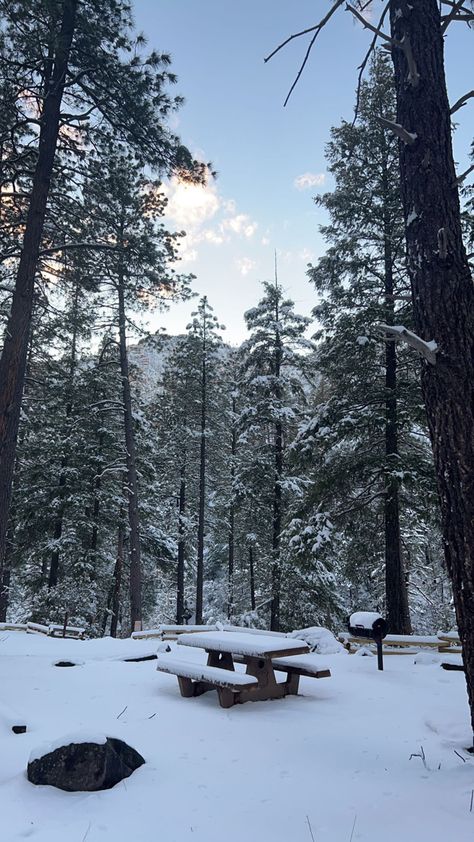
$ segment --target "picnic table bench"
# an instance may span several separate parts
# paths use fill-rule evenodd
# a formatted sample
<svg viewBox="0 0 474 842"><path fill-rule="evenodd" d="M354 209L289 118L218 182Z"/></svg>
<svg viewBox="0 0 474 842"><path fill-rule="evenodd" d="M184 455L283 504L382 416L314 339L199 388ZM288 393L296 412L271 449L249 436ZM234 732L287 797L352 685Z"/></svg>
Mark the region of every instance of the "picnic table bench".
<svg viewBox="0 0 474 842"><path fill-rule="evenodd" d="M266 635L226 632L208 632L179 636L178 645L204 649L207 654L207 664L203 665L185 661L168 654L159 655L157 670L177 675L182 697L192 697L216 689L221 707L228 708L235 704L253 701L281 698L289 694L297 695L300 676L330 677L330 670L315 669L314 664L303 663L302 659L293 657L308 653L310 649L303 641ZM274 670L286 672L286 681L278 682ZM246 673L235 671L235 662L246 665Z"/></svg>

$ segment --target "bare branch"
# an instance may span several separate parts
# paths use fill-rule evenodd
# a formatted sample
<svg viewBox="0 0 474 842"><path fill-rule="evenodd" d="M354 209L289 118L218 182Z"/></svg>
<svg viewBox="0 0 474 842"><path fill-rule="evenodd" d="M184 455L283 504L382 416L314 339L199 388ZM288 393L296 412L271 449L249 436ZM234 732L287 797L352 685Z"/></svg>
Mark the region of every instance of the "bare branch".
<svg viewBox="0 0 474 842"><path fill-rule="evenodd" d="M442 5L446 5L457 11L459 11L459 5L457 1L453 0L440 0L441 4ZM460 10L465 12L468 13L469 11L466 6L461 6Z"/></svg>
<svg viewBox="0 0 474 842"><path fill-rule="evenodd" d="M452 10L449 15L445 17L441 27L442 34L444 34L452 21L456 19L461 11L465 12L470 16L470 10L464 7L464 0L455 0L457 1L447 4L451 6Z"/></svg>
<svg viewBox="0 0 474 842"><path fill-rule="evenodd" d="M469 174L473 171L474 171L474 164L473 164L463 173L458 177L456 179L453 186L460 186Z"/></svg>
<svg viewBox="0 0 474 842"><path fill-rule="evenodd" d="M453 114L462 107L464 106L469 99L474 97L474 90L470 91L457 100L455 104L450 108L450 114Z"/></svg>
<svg viewBox="0 0 474 842"><path fill-rule="evenodd" d="M359 68L359 72L358 79L356 97L356 103L354 113L354 118L352 124L354 126L356 122L358 115L360 103L360 97L363 74L369 59L375 48L379 33L383 26L385 17L389 8L389 2L387 2L383 10L380 18L376 27L377 31L374 36L367 52ZM391 45L383 44L390 50L391 50Z"/></svg>
<svg viewBox="0 0 474 842"><path fill-rule="evenodd" d="M376 27L363 17L352 5L346 4L346 11L348 11L360 21L364 28L368 29L375 33L377 37L379 37L387 42L392 45L392 46L399 43L382 31L380 27Z"/></svg>
<svg viewBox="0 0 474 842"><path fill-rule="evenodd" d="M286 45L293 40L310 33L315 32L308 47L302 63L295 79L290 89L284 102L284 106L286 106L292 93L298 82L303 72L315 41L318 35L337 10L346 0L335 0L333 5L319 23L314 26L293 35L288 38L270 53L264 60L265 64L267 62Z"/></svg>

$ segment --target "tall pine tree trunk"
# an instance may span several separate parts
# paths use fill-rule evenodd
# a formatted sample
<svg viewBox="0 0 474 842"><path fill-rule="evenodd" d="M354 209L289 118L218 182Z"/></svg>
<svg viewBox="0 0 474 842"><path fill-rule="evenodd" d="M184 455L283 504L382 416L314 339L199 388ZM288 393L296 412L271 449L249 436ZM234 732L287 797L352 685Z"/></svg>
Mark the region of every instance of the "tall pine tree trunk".
<svg viewBox="0 0 474 842"><path fill-rule="evenodd" d="M184 620L185 603L184 594L185 570L185 525L184 521L186 509L186 449L183 454L183 458L180 470L179 504L178 525L178 547L177 570L177 595L176 620L178 625L183 624Z"/></svg>
<svg viewBox="0 0 474 842"><path fill-rule="evenodd" d="M67 478L66 471L68 463L67 455L63 454L60 465L60 473L58 485L59 491L59 506L54 528L54 547L51 557L48 586L51 588L56 586L58 582L60 555L59 542L62 536L64 517L66 509L66 492ZM65 425L68 439L70 434L70 422L73 406L74 383L76 371L77 345L77 337L78 327L77 322L79 298L79 286L76 282L73 300L72 315L73 330L71 340L71 353L68 377L68 393L66 405L66 418Z"/></svg>
<svg viewBox="0 0 474 842"><path fill-rule="evenodd" d="M197 576L196 591L196 598L195 621L198 624L202 623L203 599L204 555L205 504L206 459L206 426L207 392L206 349L205 326L205 318L204 320L204 334L202 356L201 410L200 462L199 485L198 528Z"/></svg>
<svg viewBox="0 0 474 842"><path fill-rule="evenodd" d="M280 629L281 566L280 550L282 521L282 491L281 484L283 469L283 431L281 419L277 418L274 428L275 433L274 446L274 478L273 501L272 536L272 592L270 628L277 631ZM274 361L275 393L277 409L281 409L281 401L282 397L280 380L283 349L279 329L279 309L277 296L275 307L275 338ZM275 285L278 287L276 273L276 255L275 258Z"/></svg>
<svg viewBox="0 0 474 842"><path fill-rule="evenodd" d="M8 544L7 544L4 564L2 574L0 580L0 622L4 622L6 621L9 599L11 576L11 567L8 549Z"/></svg>
<svg viewBox="0 0 474 842"><path fill-rule="evenodd" d="M406 236L416 332L425 340L437 342L436 365L423 361L422 386L434 456L441 506L446 564L452 581L457 621L461 638L473 729L474 725L474 287L462 238L459 198L452 149L450 108L447 95L444 70L443 41L438 0L398 0L390 4L392 37L409 45L416 68L409 68L405 52L399 48L392 48L397 94L397 120L412 136L412 142L400 144L401 187L406 227Z"/></svg>
<svg viewBox="0 0 474 842"><path fill-rule="evenodd" d="M110 635L115 638L117 635L117 629L119 616L122 576L124 560L124 550L125 532L123 520L123 510L120 511L120 520L118 529L117 544L117 553L113 577L112 595L111 604L111 620Z"/></svg>
<svg viewBox="0 0 474 842"><path fill-rule="evenodd" d="M229 513L228 557L228 598L227 613L228 619L231 619L234 609L234 567L235 545L235 507L234 494L235 472L235 460L237 449L237 437L235 423L236 403L235 396L232 399L232 423L231 446L231 462L230 479L231 485Z"/></svg>
<svg viewBox="0 0 474 842"><path fill-rule="evenodd" d="M51 74L46 86L41 117L37 160L33 179L32 188L11 310L5 334L5 341L0 362L0 568L2 568L5 551L9 510L11 501L16 445L24 383L29 335L34 295L34 284L43 232L60 122L60 112L71 45L74 32L77 4L78 0L63 0L61 12L61 22L51 66Z"/></svg>
<svg viewBox="0 0 474 842"><path fill-rule="evenodd" d="M251 610L255 611L256 607L255 590L255 581L254 558L254 553L252 544L249 544L249 574L250 594Z"/></svg>
<svg viewBox="0 0 474 842"><path fill-rule="evenodd" d="M127 485L130 557L130 609L131 631L142 629L142 580L138 485L135 440L134 434L128 356L126 341L126 325L124 287L124 270L122 266L117 288L118 296L119 338L120 368L121 372L127 475Z"/></svg>
<svg viewBox="0 0 474 842"><path fill-rule="evenodd" d="M282 427L281 422L276 422L275 427L274 460L275 479L273 493L272 543L272 587L271 618L270 629L278 631L280 628L280 605L281 583L280 539L282 523L282 504L281 483L283 459L283 450Z"/></svg>
<svg viewBox="0 0 474 842"><path fill-rule="evenodd" d="M386 606L387 619L389 632L393 634L411 634L411 627L408 600L408 593L404 565L400 528L399 497L399 482L395 474L398 468L399 457L398 442L397 371L397 359L394 341L387 341L385 348L385 483L384 506ZM385 320L387 324L394 324L394 302L393 257L388 207L384 213L384 272L385 294ZM389 173L386 168L384 172L385 182L384 194L387 198Z"/></svg>
<svg viewBox="0 0 474 842"><path fill-rule="evenodd" d="M96 554L98 545L99 527L100 503L100 494L102 483L102 478L99 472L102 463L100 458L103 446L104 436L100 433L98 444L97 473L93 481L93 488L92 523L92 527L89 545L89 549L93 559L94 559Z"/></svg>

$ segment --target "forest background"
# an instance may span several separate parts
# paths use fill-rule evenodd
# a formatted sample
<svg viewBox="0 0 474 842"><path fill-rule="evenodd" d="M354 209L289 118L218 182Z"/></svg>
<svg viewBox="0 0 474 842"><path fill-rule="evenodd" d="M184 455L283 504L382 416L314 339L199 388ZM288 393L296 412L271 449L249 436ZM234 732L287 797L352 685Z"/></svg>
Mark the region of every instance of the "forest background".
<svg viewBox="0 0 474 842"><path fill-rule="evenodd" d="M200 165L164 125L181 104L168 93L174 80L167 55L152 53L134 33L126 3L112 3L97 32L98 18L79 19L90 54L96 38L109 44L92 70L81 63L84 44L73 45L64 96L58 113L56 145L25 350L25 381L4 555L0 619L52 621L65 617L95 633L127 634L136 622L231 619L235 622L284 629L319 624L337 627L354 607L372 607L387 613L392 632L431 631L454 624L451 595L443 563L433 465L419 382L421 361L413 350L386 340L379 324L412 325L398 169L398 140L383 129L378 116L396 111L391 64L383 54L375 54L361 91L359 121L335 125L325 153L334 188L315 199L328 218L321 231L327 251L307 271L317 305L310 320L287 299L276 269L245 314L249 337L238 347L223 342L221 322L202 295L184 334L143 336L143 314L189 297L195 281L179 262L181 235L164 227L169 176L186 185L212 183L212 167ZM4 4L0 62L3 72L0 317L6 343L18 254L40 156L38 128L54 61L45 61L45 47L56 48L51 35L72 3L38 3L28 29L25 3ZM471 194L464 191L466 243L472 243ZM89 12L99 15L98 5L91 2Z"/></svg>

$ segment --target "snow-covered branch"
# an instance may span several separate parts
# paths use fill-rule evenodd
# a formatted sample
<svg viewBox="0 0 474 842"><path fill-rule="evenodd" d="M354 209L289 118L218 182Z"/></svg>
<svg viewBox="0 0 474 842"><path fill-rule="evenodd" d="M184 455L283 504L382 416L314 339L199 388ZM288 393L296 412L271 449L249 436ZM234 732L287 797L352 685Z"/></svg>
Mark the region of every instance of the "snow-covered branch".
<svg viewBox="0 0 474 842"><path fill-rule="evenodd" d="M407 130L401 125L395 122L386 119L382 117L378 117L378 121L380 122L383 127L388 129L401 139L405 144L410 145L416 141L417 137L417 133L411 133Z"/></svg>
<svg viewBox="0 0 474 842"><path fill-rule="evenodd" d="M428 342L422 339L402 325L388 325L383 323L376 326L378 329L385 333L388 337L405 342L419 352L430 364L435 365L436 361L437 343L433 340Z"/></svg>

